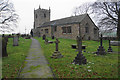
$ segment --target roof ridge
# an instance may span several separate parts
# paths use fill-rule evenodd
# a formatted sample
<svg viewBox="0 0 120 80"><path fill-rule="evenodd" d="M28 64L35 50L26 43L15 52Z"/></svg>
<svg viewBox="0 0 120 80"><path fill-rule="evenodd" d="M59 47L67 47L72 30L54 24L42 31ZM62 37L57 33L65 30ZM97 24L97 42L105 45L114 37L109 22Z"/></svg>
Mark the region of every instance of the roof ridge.
<svg viewBox="0 0 120 80"><path fill-rule="evenodd" d="M87 15L87 13L78 15L74 16L71 16L67 17L54 20L50 21L50 22L59 20L64 19L75 17L82 16L83 15Z"/></svg>
<svg viewBox="0 0 120 80"><path fill-rule="evenodd" d="M78 23L82 21L88 14L80 14L82 15L72 16L63 18L51 21L43 23L41 26L44 27L45 26L56 25L69 24Z"/></svg>

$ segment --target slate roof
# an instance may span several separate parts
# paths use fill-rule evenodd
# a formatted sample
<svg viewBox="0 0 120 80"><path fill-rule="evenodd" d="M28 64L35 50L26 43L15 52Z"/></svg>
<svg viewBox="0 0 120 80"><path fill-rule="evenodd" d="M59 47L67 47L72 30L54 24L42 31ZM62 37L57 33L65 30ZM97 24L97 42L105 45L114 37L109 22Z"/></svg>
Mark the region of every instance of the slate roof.
<svg viewBox="0 0 120 80"><path fill-rule="evenodd" d="M70 24L79 23L89 14L81 14L83 15L69 17L55 20L48 22L43 23L40 27L53 26L61 25Z"/></svg>

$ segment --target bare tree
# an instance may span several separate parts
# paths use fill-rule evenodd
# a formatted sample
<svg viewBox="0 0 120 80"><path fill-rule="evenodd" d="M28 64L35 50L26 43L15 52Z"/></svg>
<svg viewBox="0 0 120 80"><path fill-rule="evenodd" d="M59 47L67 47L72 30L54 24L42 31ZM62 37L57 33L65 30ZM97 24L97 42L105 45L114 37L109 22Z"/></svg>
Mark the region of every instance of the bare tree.
<svg viewBox="0 0 120 80"><path fill-rule="evenodd" d="M74 14L81 14L88 13L89 15L92 14L93 15L94 13L94 16L91 16L92 18L95 22L99 28L101 33L102 30L103 33L115 31L117 30L117 32L117 34L120 30L118 29L117 28L118 20L118 12L120 8L120 1L116 2L98 2L90 3L90 5L87 4L89 3L86 3L82 5L81 6L76 8L74 12Z"/></svg>
<svg viewBox="0 0 120 80"><path fill-rule="evenodd" d="M12 3L8 0L0 0L0 32L4 32L2 33L6 32L10 32L14 30L15 27L16 29L17 25L17 21L19 16L17 15L14 8L13 3Z"/></svg>
<svg viewBox="0 0 120 80"><path fill-rule="evenodd" d="M107 31L107 32L110 31L115 31L117 29L118 19L118 13L120 6L120 2L96 2L92 5L93 11L94 14L95 12L95 17L97 20L97 26L100 28L102 28L102 30L106 31L104 33Z"/></svg>
<svg viewBox="0 0 120 80"><path fill-rule="evenodd" d="M73 11L73 15L77 16L76 15L84 14L88 13L86 14L91 14L91 7L92 3L85 3L79 6L80 7L75 7Z"/></svg>

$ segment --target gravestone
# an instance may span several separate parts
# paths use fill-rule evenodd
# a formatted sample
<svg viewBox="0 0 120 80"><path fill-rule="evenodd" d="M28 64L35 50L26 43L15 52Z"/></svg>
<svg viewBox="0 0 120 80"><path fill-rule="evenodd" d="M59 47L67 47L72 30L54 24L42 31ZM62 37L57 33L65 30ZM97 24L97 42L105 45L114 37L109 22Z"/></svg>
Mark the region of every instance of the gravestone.
<svg viewBox="0 0 120 80"><path fill-rule="evenodd" d="M18 46L18 36L15 35L13 38L13 46Z"/></svg>
<svg viewBox="0 0 120 80"><path fill-rule="evenodd" d="M73 61L74 64L80 64L78 65L85 64L87 63L87 59L86 59L84 55L83 57L82 50L82 41L81 37L78 37L77 35L77 41L78 49L78 53L74 60Z"/></svg>
<svg viewBox="0 0 120 80"><path fill-rule="evenodd" d="M109 45L108 52L113 52L111 47L110 40L109 41Z"/></svg>
<svg viewBox="0 0 120 80"><path fill-rule="evenodd" d="M59 52L58 48L58 44L61 42L57 40L59 39L56 38L56 41L54 43L56 44L56 48L54 52L51 57L52 58L57 59L58 58L62 58L64 56Z"/></svg>
<svg viewBox="0 0 120 80"><path fill-rule="evenodd" d="M2 36L2 57L7 57L8 56L7 51L7 47L8 37L4 36L4 33Z"/></svg>
<svg viewBox="0 0 120 80"><path fill-rule="evenodd" d="M77 44L73 44L71 45L72 49L78 49ZM86 51L85 52L86 46L84 45L82 45L82 50L83 48L85 53Z"/></svg>
<svg viewBox="0 0 120 80"><path fill-rule="evenodd" d="M27 34L24 38L27 39L31 39L31 36Z"/></svg>
<svg viewBox="0 0 120 80"><path fill-rule="evenodd" d="M77 49L77 45L76 44L72 44L71 46L73 49Z"/></svg>
<svg viewBox="0 0 120 80"><path fill-rule="evenodd" d="M52 36L52 39L54 39L54 36Z"/></svg>
<svg viewBox="0 0 120 80"><path fill-rule="evenodd" d="M17 34L18 38L18 42L19 41L20 33Z"/></svg>
<svg viewBox="0 0 120 80"><path fill-rule="evenodd" d="M102 35L101 33L100 41L100 45L98 49L97 50L96 54L99 55L105 55L106 54L105 50L102 45L103 43L102 44L103 37L102 39Z"/></svg>
<svg viewBox="0 0 120 80"><path fill-rule="evenodd" d="M43 41L44 40L46 39L46 35L44 34L42 37Z"/></svg>
<svg viewBox="0 0 120 80"><path fill-rule="evenodd" d="M120 46L120 41L110 41L110 44L113 46Z"/></svg>

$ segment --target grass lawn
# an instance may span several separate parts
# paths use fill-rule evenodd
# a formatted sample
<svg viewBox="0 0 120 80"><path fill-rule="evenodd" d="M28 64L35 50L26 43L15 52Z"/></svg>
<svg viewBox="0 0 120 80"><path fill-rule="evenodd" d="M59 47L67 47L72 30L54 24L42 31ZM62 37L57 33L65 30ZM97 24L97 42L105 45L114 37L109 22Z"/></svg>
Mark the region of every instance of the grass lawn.
<svg viewBox="0 0 120 80"><path fill-rule="evenodd" d="M14 48L13 43L13 39L11 38L9 38L9 41L7 47L8 57L6 57L2 58L2 78L14 78L18 77L18 72L23 63L28 52L31 44L31 41L33 40L29 39L19 38L19 46L15 46Z"/></svg>
<svg viewBox="0 0 120 80"><path fill-rule="evenodd" d="M71 44L76 44L76 40L66 39L61 39L60 37L59 42L60 40L59 46L59 50L64 57L63 58L55 59L50 58L50 57L53 53L55 50L55 44L48 44L46 45L42 39L43 38L36 38L40 43L43 50L45 56L49 62L49 65L52 69L54 73L57 78L118 78L118 54L116 53L109 54L102 56L98 56L94 54L91 53L97 51L99 44L99 42L95 41L83 41L82 43L87 46L86 51L87 52L83 52L84 57L85 56L87 60L87 64L83 65L77 65L71 64L75 58L78 52L74 49L71 48ZM108 47L108 42L109 41L105 40L103 41L103 45L106 51L107 51ZM112 46L113 51L118 51L118 46ZM54 41L56 41L49 38L48 39L49 40Z"/></svg>

